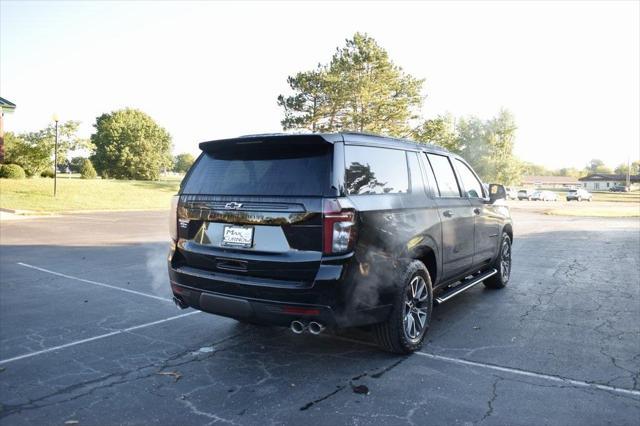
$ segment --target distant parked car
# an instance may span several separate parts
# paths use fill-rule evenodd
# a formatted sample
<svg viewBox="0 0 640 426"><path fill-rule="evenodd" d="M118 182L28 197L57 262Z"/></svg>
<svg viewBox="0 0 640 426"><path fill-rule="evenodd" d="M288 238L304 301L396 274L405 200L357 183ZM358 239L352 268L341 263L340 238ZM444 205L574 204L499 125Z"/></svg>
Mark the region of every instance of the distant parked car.
<svg viewBox="0 0 640 426"><path fill-rule="evenodd" d="M615 185L608 190L611 192L629 192L629 187L622 185Z"/></svg>
<svg viewBox="0 0 640 426"><path fill-rule="evenodd" d="M517 196L518 200L531 200L534 192L535 191L524 189L518 191Z"/></svg>
<svg viewBox="0 0 640 426"><path fill-rule="evenodd" d="M591 193L584 189L578 189L576 190L572 190L567 193L566 200L569 201L575 200L578 201L586 200L587 201L591 201L593 196Z"/></svg>
<svg viewBox="0 0 640 426"><path fill-rule="evenodd" d="M546 190L541 190L543 191L537 191L532 194L530 199L532 200L547 201L557 201L557 196L554 192Z"/></svg>
<svg viewBox="0 0 640 426"><path fill-rule="evenodd" d="M505 188L508 199L514 200L517 198L518 192L515 188L509 187L507 187Z"/></svg>

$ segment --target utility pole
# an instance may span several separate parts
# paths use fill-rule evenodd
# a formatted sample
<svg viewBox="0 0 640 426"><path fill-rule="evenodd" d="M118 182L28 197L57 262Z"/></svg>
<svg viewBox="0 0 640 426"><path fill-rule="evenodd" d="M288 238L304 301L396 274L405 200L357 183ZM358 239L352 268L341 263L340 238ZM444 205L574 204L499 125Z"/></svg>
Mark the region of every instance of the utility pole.
<svg viewBox="0 0 640 426"><path fill-rule="evenodd" d="M53 119L55 122L55 137L54 158L54 197L56 197L57 191L57 160L58 138L58 123L59 119L57 114L54 114Z"/></svg>

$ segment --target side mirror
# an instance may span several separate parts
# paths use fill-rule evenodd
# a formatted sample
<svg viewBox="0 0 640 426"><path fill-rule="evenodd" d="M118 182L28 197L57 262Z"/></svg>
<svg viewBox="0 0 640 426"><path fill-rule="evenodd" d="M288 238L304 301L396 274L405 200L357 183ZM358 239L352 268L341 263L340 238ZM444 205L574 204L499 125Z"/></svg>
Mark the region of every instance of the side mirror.
<svg viewBox="0 0 640 426"><path fill-rule="evenodd" d="M499 184L490 184L489 187L489 191L490 203L492 204L496 202L498 200L507 198L506 191L504 186Z"/></svg>

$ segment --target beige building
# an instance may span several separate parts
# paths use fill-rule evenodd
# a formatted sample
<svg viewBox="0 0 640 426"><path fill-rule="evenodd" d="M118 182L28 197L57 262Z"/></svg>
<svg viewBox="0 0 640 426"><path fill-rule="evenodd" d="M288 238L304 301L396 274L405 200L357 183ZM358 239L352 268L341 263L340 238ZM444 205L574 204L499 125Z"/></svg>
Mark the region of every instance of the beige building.
<svg viewBox="0 0 640 426"><path fill-rule="evenodd" d="M592 174L579 179L579 180L584 188L590 191L606 191L615 186L627 186L627 176L618 174L606 174L598 173L596 174ZM631 190L640 190L640 175L630 175L631 186Z"/></svg>

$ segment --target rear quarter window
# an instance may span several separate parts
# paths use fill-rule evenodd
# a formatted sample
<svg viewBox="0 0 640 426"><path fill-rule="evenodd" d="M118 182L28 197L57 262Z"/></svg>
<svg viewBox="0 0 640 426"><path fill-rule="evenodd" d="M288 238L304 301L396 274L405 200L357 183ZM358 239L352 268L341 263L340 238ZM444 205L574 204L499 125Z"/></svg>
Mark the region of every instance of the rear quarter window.
<svg viewBox="0 0 640 426"><path fill-rule="evenodd" d="M345 184L347 193L352 195L389 194L405 193L409 192L409 178L405 151L393 149L363 146L345 145Z"/></svg>

